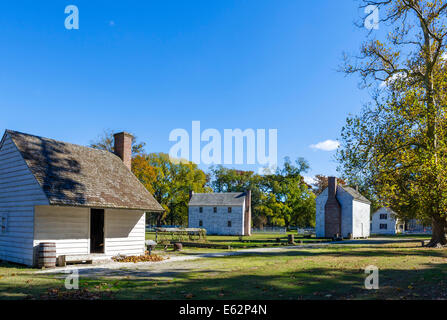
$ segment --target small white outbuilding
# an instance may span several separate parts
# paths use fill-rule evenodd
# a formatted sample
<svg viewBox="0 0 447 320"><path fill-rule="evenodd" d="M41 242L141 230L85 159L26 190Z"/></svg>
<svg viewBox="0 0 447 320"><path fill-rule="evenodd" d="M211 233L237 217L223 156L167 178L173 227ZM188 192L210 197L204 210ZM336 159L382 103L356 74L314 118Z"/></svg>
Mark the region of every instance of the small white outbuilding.
<svg viewBox="0 0 447 320"><path fill-rule="evenodd" d="M337 186L337 182L335 177L328 177L328 187L316 197L316 236L320 238L332 238L337 235L346 238L365 238L370 236L370 201L363 196L356 190L352 188L344 186Z"/></svg>
<svg viewBox="0 0 447 320"><path fill-rule="evenodd" d="M37 261L37 249L42 242L50 242L56 244L56 256L82 256L82 258L109 258L115 255L139 255L145 253L145 211L156 212L164 210L160 205L130 171L132 136L123 132L115 135L115 154L110 152L13 131L7 130L2 137L0 144L0 259L27 265L35 265Z"/></svg>

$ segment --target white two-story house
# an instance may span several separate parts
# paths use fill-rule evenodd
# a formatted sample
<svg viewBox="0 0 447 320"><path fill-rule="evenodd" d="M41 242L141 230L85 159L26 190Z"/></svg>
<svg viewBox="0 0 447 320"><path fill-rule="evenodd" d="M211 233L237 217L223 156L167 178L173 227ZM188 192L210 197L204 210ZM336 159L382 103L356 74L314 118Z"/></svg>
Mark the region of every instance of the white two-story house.
<svg viewBox="0 0 447 320"><path fill-rule="evenodd" d="M251 191L246 192L226 193L191 193L188 212L188 226L191 228L202 228L206 230L207 234L224 235L239 235L246 236L251 235Z"/></svg>

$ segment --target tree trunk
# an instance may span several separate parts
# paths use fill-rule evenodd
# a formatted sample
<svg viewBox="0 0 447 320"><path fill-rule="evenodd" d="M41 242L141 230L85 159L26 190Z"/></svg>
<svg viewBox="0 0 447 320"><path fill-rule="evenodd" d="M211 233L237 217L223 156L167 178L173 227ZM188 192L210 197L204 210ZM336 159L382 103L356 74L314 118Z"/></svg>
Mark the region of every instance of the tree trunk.
<svg viewBox="0 0 447 320"><path fill-rule="evenodd" d="M446 228L447 224L445 218L438 217L434 218L433 217L432 228L432 237L430 241L427 245L427 247L436 247L439 245L445 246L447 244L446 233Z"/></svg>

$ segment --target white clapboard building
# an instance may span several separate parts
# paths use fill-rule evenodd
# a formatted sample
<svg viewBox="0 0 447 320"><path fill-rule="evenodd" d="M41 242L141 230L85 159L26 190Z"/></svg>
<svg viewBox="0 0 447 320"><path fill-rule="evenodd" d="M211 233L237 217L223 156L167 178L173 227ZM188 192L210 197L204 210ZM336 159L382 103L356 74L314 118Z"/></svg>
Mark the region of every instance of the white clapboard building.
<svg viewBox="0 0 447 320"><path fill-rule="evenodd" d="M251 191L245 192L221 193L191 193L188 212L188 226L191 228L202 228L206 230L207 234L224 235L251 235Z"/></svg>
<svg viewBox="0 0 447 320"><path fill-rule="evenodd" d="M378 210L372 215L371 224L371 234L397 234L405 232L405 225L404 221L402 221L397 217L396 213L389 208L383 207Z"/></svg>
<svg viewBox="0 0 447 320"><path fill-rule="evenodd" d="M356 190L352 188L338 185L335 177L328 177L328 187L316 197L316 236L320 238L332 238L338 235L344 238L365 238L370 236L370 201L363 196Z"/></svg>
<svg viewBox="0 0 447 320"><path fill-rule="evenodd" d="M51 242L56 244L56 256L82 255L85 259L93 255L105 258L120 254L125 255L137 255L145 253L145 211L157 212L164 210L153 197L130 171L132 136L123 132L115 135L115 154L109 152L13 131L6 130L1 140L0 148L0 259L27 265L35 265L37 248L41 242Z"/></svg>
<svg viewBox="0 0 447 320"><path fill-rule="evenodd" d="M425 226L420 220L416 219L410 219L404 220L398 218L396 213L392 209L385 207L378 210L373 214L371 222L371 234L398 234L402 233L411 234L409 233L418 234L431 234L431 226Z"/></svg>

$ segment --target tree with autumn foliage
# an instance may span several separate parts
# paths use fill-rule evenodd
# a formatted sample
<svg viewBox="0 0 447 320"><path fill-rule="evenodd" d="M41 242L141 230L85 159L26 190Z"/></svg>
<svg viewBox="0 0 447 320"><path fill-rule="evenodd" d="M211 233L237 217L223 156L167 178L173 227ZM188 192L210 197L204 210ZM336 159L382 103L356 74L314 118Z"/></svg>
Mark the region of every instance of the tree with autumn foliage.
<svg viewBox="0 0 447 320"><path fill-rule="evenodd" d="M316 195L318 195L325 190L328 186L328 177L324 175L318 174L314 176L314 181L312 184L313 189ZM337 182L338 184L343 186L347 184L346 183L343 179L339 178L337 178Z"/></svg>
<svg viewBox="0 0 447 320"><path fill-rule="evenodd" d="M152 153L137 155L132 159L132 171L144 186L150 191L165 210L165 212L157 216L157 224L168 223L172 225L177 224L183 225L187 224L189 195L190 191L201 193L212 191L206 185L208 181L208 177L195 163L187 161L176 161L170 158L169 154L161 153Z"/></svg>
<svg viewBox="0 0 447 320"><path fill-rule="evenodd" d="M219 166L211 169L211 186L215 192L242 192L250 189L252 193L252 213L254 226L258 227L262 227L267 224L288 227L292 225L303 227L313 226L315 222L315 196L304 181L302 174L308 170L308 164L304 159L300 158L293 162L288 158L286 158L282 167L280 167L273 173L262 175L257 174L251 171L243 171Z"/></svg>
<svg viewBox="0 0 447 320"><path fill-rule="evenodd" d="M373 32L369 32L368 39L361 47L360 54L352 58L346 56L343 72L360 75L363 86L373 89L372 102L364 107L360 115L349 117L342 131L341 141L342 145L338 152L338 158L341 164L340 169L349 181L357 180L373 188L381 204L392 208L402 218L416 218L432 223L432 237L428 246L446 245L447 183L447 73L446 47L447 26L447 5L446 1L404 0L363 0L360 7L375 6L380 12L380 28L387 28L389 32L383 39L376 39Z"/></svg>

